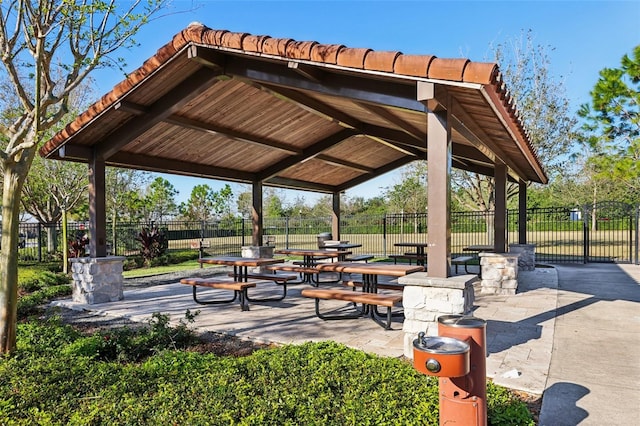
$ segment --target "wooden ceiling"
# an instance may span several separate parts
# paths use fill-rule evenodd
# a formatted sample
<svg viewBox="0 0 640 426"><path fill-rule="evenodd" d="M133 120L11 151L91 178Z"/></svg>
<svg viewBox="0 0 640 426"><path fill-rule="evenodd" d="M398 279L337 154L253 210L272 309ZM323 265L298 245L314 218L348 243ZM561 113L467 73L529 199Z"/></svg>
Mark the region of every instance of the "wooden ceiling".
<svg viewBox="0 0 640 426"><path fill-rule="evenodd" d="M495 162L506 163L510 179L546 183L547 178L521 124L495 64L476 63L463 59L440 59L432 56L382 52L213 30L194 23L179 34L127 78L46 143L39 153L48 158L87 162L95 156L114 166L250 183L260 181L265 185L333 193L343 191L415 160L426 159L427 104L418 101L418 86L431 87L436 99L449 108L452 131L453 167L492 176Z"/></svg>

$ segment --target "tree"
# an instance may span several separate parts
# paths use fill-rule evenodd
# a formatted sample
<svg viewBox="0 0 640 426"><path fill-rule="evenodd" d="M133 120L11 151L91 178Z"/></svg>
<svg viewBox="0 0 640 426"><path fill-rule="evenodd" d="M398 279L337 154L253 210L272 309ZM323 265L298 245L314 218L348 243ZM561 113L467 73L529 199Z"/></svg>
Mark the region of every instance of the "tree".
<svg viewBox="0 0 640 426"><path fill-rule="evenodd" d="M3 172L2 233L0 260L0 352L6 353L14 351L17 314L17 288L18 234L20 195L43 132L60 122L68 111L70 95L94 69L120 61L109 56L121 47L133 44L132 36L164 5L164 0L131 1L124 9L115 0L83 2L72 2L64 0L15 0L0 3L0 37L2 72L8 82L9 97L19 99L19 108L3 112L4 116L13 118L9 125L3 124L0 128L3 142L0 157Z"/></svg>
<svg viewBox="0 0 640 426"><path fill-rule="evenodd" d="M36 156L22 190L21 202L25 210L42 224L46 224L47 240L47 251L51 252L55 251L56 229L55 225L72 209L83 199L86 199L88 182L87 169L84 164L46 160Z"/></svg>
<svg viewBox="0 0 640 426"><path fill-rule="evenodd" d="M202 221L206 222L215 219L220 219L222 214L230 215L231 206L231 202L233 198L233 193L231 187L227 184L219 191L215 191L208 184L198 185L193 187L190 197L186 203L182 203L180 209L181 213L187 220Z"/></svg>
<svg viewBox="0 0 640 426"><path fill-rule="evenodd" d="M585 121L582 127L582 139L593 151L590 162L596 170L598 178L605 178L621 184L638 197L640 196L640 45L634 47L631 57L626 54L622 57L620 68L605 68L599 72L600 76L591 93L591 104L583 104L578 113Z"/></svg>
<svg viewBox="0 0 640 426"><path fill-rule="evenodd" d="M127 220L132 221L140 219L143 202L140 195L149 178L150 174L147 172L129 169L107 167L105 175L105 191L106 211L107 217L111 218L111 242L114 249L117 247L118 240L117 231L117 224L122 220Z"/></svg>
<svg viewBox="0 0 640 426"><path fill-rule="evenodd" d="M550 71L551 61L547 52L551 47L535 44L533 34L529 31L519 37L497 45L494 49L495 60L499 64L503 79L518 108L521 120L537 153L538 157L550 176L550 181L563 168L574 143L577 139L576 131L577 121L570 112L570 104L567 97L563 81L552 75ZM495 185L492 177L455 170L453 182L454 190L453 197L463 208L485 211L493 210L495 206L493 195ZM517 193L515 186L511 184L507 192L508 199Z"/></svg>
<svg viewBox="0 0 640 426"><path fill-rule="evenodd" d="M175 199L178 192L172 184L167 180L161 177L156 177L148 187L142 201L142 206L144 219L148 223L155 221L161 221L176 214L178 209Z"/></svg>

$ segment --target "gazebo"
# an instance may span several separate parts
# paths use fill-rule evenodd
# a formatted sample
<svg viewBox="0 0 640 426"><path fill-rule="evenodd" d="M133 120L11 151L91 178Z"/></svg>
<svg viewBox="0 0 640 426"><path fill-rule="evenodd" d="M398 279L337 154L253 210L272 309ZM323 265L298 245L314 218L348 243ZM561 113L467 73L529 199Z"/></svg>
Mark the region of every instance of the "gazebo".
<svg viewBox="0 0 640 426"><path fill-rule="evenodd" d="M520 243L525 243L526 184L530 182L547 183L547 177L535 153L496 64L475 62L463 58L444 59L429 55L410 55L395 51L380 51L211 29L194 22L170 40L136 70L42 146L40 154L47 158L88 163L90 182L90 259L106 258L105 165L248 183L253 187L253 246L262 245L262 190L265 185L333 194L333 236L339 240L340 192L418 159L428 160L428 278L447 280L451 276L450 231L450 167L454 167L495 177L496 203L494 248L497 253L506 253L506 181L518 182L520 193Z"/></svg>

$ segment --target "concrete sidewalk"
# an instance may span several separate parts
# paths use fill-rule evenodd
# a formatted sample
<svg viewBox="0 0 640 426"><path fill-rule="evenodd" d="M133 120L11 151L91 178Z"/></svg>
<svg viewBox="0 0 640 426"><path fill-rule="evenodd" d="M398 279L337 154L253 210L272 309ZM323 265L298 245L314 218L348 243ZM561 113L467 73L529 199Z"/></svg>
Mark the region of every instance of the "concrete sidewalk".
<svg viewBox="0 0 640 426"><path fill-rule="evenodd" d="M640 342L640 267L631 265L566 265L520 272L518 293L514 296L493 296L476 294L474 315L487 321L487 375L497 383L515 389L538 395L544 394L540 425L571 425L575 424L614 425L633 424L640 416L640 363L636 348ZM322 321L314 315L314 301L300 296L301 286L290 286L287 298L280 302L251 303L251 311L241 312L238 304L204 306L193 303L190 287L179 284L167 284L125 291L124 301L86 306L67 300L55 302L60 306L139 321L147 320L155 312L168 313L175 322L183 317L186 310L200 310L195 323L199 330L220 332L260 342L284 344L311 341L333 340L358 349L384 356L399 357L403 355L403 336L401 320L397 319L388 332L367 318L345 321ZM265 284L251 290L254 297L281 291L280 287ZM215 290L201 289L203 295ZM322 305L328 308L331 302Z"/></svg>
<svg viewBox="0 0 640 426"><path fill-rule="evenodd" d="M640 266L634 265L599 264L581 265L556 265L559 278L553 350L540 419L540 425L549 426L578 425L631 425L640 423Z"/></svg>

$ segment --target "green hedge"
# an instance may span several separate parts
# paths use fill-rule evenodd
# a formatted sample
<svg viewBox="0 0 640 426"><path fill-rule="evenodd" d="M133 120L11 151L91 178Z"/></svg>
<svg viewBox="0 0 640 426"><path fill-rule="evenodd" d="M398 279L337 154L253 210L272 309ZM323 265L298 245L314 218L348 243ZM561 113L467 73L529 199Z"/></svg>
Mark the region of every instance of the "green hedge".
<svg viewBox="0 0 640 426"><path fill-rule="evenodd" d="M438 396L437 379L418 374L410 364L397 359L378 357L331 342L311 343L258 351L244 358L223 357L184 351L164 351L138 363L122 363L98 360L87 344L76 343L86 338L67 327L51 324L29 323L20 325L18 331L18 350L14 356L0 359L0 424L15 425L51 424L115 425L136 424L165 425L169 424L200 425L222 424L255 425L438 425ZM503 389L489 385L489 424L534 424L525 405Z"/></svg>

